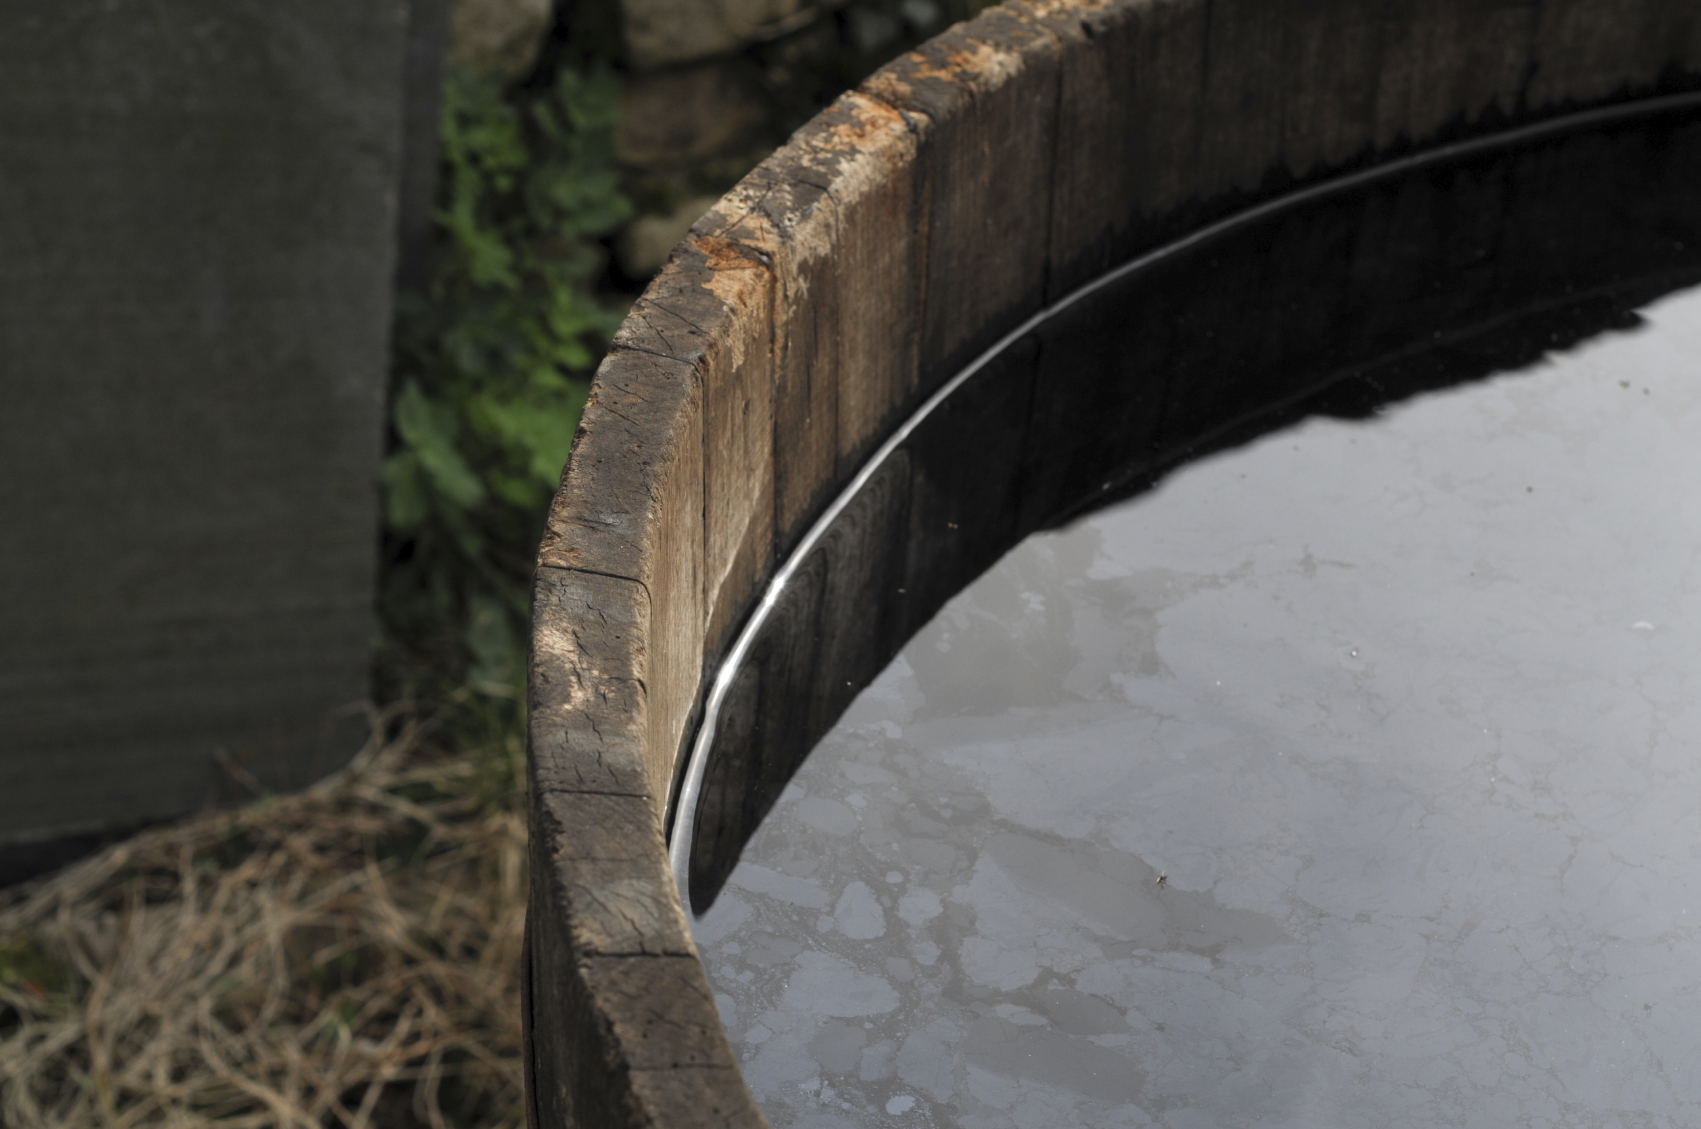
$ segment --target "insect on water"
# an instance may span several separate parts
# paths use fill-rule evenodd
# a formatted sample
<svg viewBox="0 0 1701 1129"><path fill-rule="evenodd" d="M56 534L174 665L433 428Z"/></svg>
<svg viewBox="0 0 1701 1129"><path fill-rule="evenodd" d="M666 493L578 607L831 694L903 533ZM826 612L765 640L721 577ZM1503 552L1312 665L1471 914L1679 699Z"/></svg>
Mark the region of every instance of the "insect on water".
<svg viewBox="0 0 1701 1129"><path fill-rule="evenodd" d="M1155 885L1162 887L1167 886L1167 872L1161 872L1155 881Z"/></svg>

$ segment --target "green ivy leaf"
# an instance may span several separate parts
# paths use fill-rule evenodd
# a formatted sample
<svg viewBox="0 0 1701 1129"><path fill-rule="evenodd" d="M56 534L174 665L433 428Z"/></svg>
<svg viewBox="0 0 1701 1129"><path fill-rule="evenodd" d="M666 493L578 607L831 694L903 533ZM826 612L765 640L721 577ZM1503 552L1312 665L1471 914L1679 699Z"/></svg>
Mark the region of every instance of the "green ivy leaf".
<svg viewBox="0 0 1701 1129"><path fill-rule="evenodd" d="M417 457L413 452L404 450L392 454L383 461L380 478L383 489L386 521L393 530L410 533L425 521L429 507Z"/></svg>
<svg viewBox="0 0 1701 1129"><path fill-rule="evenodd" d="M393 421L398 431L437 490L455 505L463 509L475 506L484 498L485 491L479 478L466 463L454 442L458 428L455 414L444 405L430 402L415 382L410 381L403 388L393 408Z"/></svg>
<svg viewBox="0 0 1701 1129"><path fill-rule="evenodd" d="M436 261L428 292L399 299L390 416L394 447L383 465L384 510L393 556L382 593L386 630L418 650L439 649L452 635L462 676L493 694L522 666L531 571L545 511L569 452L593 368L620 318L591 292L605 253L599 242L632 213L621 193L613 159L619 88L613 76L563 70L549 89L505 87L496 78L456 69L445 87Z"/></svg>

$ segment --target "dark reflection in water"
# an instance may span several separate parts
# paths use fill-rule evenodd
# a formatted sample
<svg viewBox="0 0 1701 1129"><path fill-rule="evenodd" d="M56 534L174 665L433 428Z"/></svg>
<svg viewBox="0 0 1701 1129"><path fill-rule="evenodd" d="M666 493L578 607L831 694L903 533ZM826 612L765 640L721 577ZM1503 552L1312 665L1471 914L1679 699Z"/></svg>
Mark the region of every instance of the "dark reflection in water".
<svg viewBox="0 0 1701 1129"><path fill-rule="evenodd" d="M1414 398L1359 423L1318 418L1178 470L1146 497L1024 542L939 612L855 702L786 789L696 935L746 1075L775 1126L1135 1127L1686 1126L1701 1123L1701 694L1701 290L1649 306L1643 327L1603 335L1510 375Z"/></svg>

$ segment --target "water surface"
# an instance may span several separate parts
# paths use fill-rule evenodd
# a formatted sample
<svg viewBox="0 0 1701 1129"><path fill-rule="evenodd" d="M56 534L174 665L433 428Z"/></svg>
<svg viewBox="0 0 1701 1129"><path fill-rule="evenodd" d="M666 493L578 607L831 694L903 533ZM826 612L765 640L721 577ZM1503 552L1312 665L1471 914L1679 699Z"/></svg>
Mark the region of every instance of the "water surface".
<svg viewBox="0 0 1701 1129"><path fill-rule="evenodd" d="M1701 706L1694 705L1701 624L1701 290L1654 304L1642 328L1597 338L1529 369L1414 399L1363 422L1317 419L1177 471L1150 495L1025 542L939 613L820 743L750 844L696 937L745 1075L774 1126L1124 1127L1683 1126L1701 1123L1701 944Z"/></svg>

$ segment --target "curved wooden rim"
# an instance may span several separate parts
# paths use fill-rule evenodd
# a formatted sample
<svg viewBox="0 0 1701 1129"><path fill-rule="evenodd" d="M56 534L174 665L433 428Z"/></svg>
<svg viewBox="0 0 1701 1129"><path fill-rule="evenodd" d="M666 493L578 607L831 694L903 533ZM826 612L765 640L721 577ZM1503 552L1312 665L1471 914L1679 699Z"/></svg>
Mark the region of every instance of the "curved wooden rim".
<svg viewBox="0 0 1701 1129"><path fill-rule="evenodd" d="M539 555L529 692L532 873L527 1005L529 1105L534 1126L761 1125L698 964L668 864L661 825L706 680L780 563L876 448L925 398L1008 329L1109 268L1182 233L1304 183L1418 148L1592 105L1694 86L1701 67L1701 17L1687 0L1547 0L1487 8L1475 0L1388 4L1359 0L1010 0L889 65L806 126L704 217L635 306L598 373Z"/></svg>

